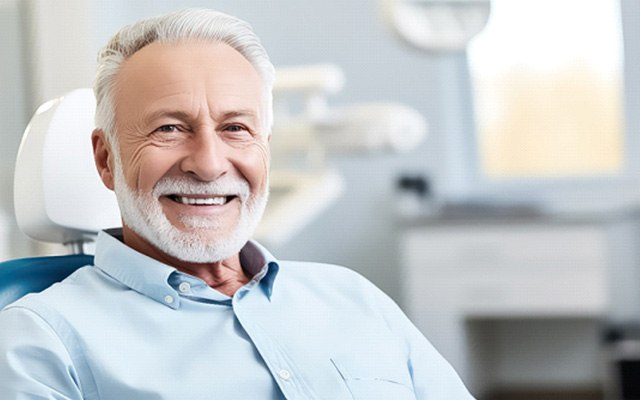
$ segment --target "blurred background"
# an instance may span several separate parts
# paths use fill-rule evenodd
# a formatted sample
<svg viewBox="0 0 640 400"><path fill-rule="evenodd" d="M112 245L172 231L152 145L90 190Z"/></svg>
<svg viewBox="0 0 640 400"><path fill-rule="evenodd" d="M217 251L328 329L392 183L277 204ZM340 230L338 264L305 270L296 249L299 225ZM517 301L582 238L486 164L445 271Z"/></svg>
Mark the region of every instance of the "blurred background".
<svg viewBox="0 0 640 400"><path fill-rule="evenodd" d="M21 136L38 105L71 90L92 85L97 51L117 29L138 19L185 7L211 7L249 21L261 39L277 69L272 201L256 236L278 257L342 264L361 273L392 296L458 371L478 399L640 399L640 343L636 327L640 317L640 2L633 0L147 0L0 0L0 118L3 122L0 156L0 260L54 252L60 249L31 241L18 230L13 213L14 201L12 191L14 164Z"/></svg>

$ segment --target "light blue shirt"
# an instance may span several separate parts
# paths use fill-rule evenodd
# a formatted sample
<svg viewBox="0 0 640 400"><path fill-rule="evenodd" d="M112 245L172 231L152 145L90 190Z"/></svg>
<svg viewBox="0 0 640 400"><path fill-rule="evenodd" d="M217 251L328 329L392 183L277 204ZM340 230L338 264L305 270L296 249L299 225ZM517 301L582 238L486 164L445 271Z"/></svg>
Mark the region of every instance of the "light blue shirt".
<svg viewBox="0 0 640 400"><path fill-rule="evenodd" d="M211 288L205 282L135 251L111 235L101 232L96 245L95 266L83 267L66 279L41 293L26 296L0 312L0 399L98 399L117 400L167 399L186 400L211 399L371 399L401 400L405 399L456 400L472 399L455 372L389 298L363 277L345 268L322 264L278 261L256 242L249 242L241 251L241 263L252 280L230 298Z"/></svg>

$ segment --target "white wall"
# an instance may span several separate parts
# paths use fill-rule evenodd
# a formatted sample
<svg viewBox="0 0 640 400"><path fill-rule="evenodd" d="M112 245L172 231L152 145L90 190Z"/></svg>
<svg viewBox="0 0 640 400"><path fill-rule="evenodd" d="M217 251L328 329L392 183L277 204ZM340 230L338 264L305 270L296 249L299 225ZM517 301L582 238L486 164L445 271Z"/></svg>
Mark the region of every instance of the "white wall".
<svg viewBox="0 0 640 400"><path fill-rule="evenodd" d="M2 143L0 147L0 241L5 241L0 247L0 260L9 258L20 253L14 244L22 242L8 239L15 236L19 237L13 216L13 199L12 194L13 168L21 134L24 129L30 113L26 90L28 70L23 44L23 24L24 12L21 0L3 0L0 4L0 52L3 56L3 60L0 64L0 119L3 123L0 132Z"/></svg>
<svg viewBox="0 0 640 400"><path fill-rule="evenodd" d="M22 14L19 0L7 0L0 3L0 38L0 52L3 56L3 61L0 65L0 92L2 96L0 100L0 118L3 122L2 135L3 144L0 148L0 182L4 188L11 185L13 164L21 132L24 128L27 115L26 102L24 90L25 76L21 36L22 38ZM0 204L7 209L11 206L12 200L7 191L1 190Z"/></svg>

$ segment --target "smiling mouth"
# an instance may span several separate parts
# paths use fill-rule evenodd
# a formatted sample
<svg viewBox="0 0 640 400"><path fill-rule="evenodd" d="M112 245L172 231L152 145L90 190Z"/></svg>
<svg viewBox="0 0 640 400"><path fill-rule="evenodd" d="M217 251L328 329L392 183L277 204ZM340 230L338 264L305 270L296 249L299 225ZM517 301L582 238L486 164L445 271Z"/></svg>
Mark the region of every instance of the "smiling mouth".
<svg viewBox="0 0 640 400"><path fill-rule="evenodd" d="M173 195L166 196L171 200L180 204L188 205L201 206L219 206L224 205L229 202L238 197L234 195L222 196L201 196L193 197L195 196Z"/></svg>

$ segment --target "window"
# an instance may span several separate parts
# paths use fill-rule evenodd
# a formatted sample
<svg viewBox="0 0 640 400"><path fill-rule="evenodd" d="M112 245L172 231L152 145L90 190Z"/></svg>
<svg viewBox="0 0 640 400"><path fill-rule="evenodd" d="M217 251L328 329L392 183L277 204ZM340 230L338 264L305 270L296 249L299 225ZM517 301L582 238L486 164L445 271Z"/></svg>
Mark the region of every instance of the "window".
<svg viewBox="0 0 640 400"><path fill-rule="evenodd" d="M625 165L625 139L623 117L623 46L619 0L492 0L491 16L486 27L469 45L468 57L473 89L478 152L481 174L489 179L556 178L617 175L623 172Z"/></svg>

